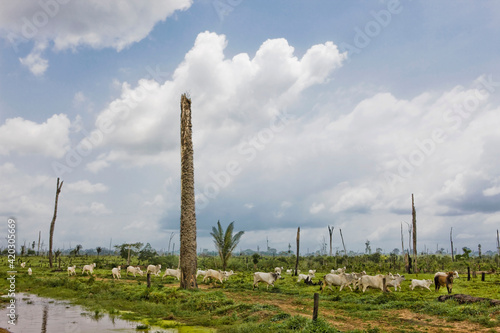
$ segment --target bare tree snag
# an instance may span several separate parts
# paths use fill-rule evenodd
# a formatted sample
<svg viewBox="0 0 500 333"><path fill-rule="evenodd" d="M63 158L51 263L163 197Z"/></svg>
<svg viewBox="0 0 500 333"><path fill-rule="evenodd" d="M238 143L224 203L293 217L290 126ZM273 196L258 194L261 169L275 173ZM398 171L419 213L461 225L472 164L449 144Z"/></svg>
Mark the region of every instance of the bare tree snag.
<svg viewBox="0 0 500 333"><path fill-rule="evenodd" d="M413 232L413 246L414 266L414 273L418 273L417 258L417 236L416 223L417 225L416 218L416 212L414 202L414 197L412 193L412 212Z"/></svg>
<svg viewBox="0 0 500 333"><path fill-rule="evenodd" d="M499 231L497 228L497 248L499 256L500 256L500 240L499 235Z"/></svg>
<svg viewBox="0 0 500 333"><path fill-rule="evenodd" d="M404 243L403 230L403 226L401 222L401 239L402 251L402 255L404 259L405 267L405 271L410 274L409 269L408 257L407 255L404 248Z"/></svg>
<svg viewBox="0 0 500 333"><path fill-rule="evenodd" d="M453 228L451 227L450 231L450 235L451 251L451 257L453 263L454 261L454 251L452 235L452 230Z"/></svg>
<svg viewBox="0 0 500 333"><path fill-rule="evenodd" d="M340 228L339 229L340 233L343 247L344 251L344 254L346 257L347 258L347 254L345 245L342 232ZM347 259L346 258L347 265L348 263Z"/></svg>
<svg viewBox="0 0 500 333"><path fill-rule="evenodd" d="M180 131L181 151L181 207L180 230L180 259L179 259L181 271L180 286L183 289L197 289L196 275L197 267L197 255L195 203L194 176L193 148L192 135L191 108L191 101L184 93L181 97L181 127Z"/></svg>
<svg viewBox="0 0 500 333"><path fill-rule="evenodd" d="M49 265L51 269L53 266L53 255L52 251L53 247L53 237L55 226L55 225L57 214L58 198L63 184L62 180L61 183L59 178L57 178L56 192L55 201L55 206L54 211L53 218L50 225L49 242Z"/></svg>
<svg viewBox="0 0 500 333"><path fill-rule="evenodd" d="M296 257L296 261L294 275L297 276L298 274L299 257L299 253L300 237L300 227L298 227L296 240L297 250Z"/></svg>
<svg viewBox="0 0 500 333"><path fill-rule="evenodd" d="M332 226L333 227L328 226L329 234L329 239L330 243L329 254L330 258L332 255L332 238L334 227Z"/></svg>

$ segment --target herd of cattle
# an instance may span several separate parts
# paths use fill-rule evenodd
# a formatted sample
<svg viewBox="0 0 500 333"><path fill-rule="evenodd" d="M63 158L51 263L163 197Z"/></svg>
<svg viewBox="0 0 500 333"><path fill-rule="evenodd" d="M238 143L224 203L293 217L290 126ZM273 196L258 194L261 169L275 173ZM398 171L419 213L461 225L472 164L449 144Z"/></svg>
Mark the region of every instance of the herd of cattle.
<svg viewBox="0 0 500 333"><path fill-rule="evenodd" d="M371 288L390 291L389 287L394 287L395 291L401 291L401 282L406 280L402 275L389 273L385 275L380 274L376 275L367 275L364 271L360 273L346 273L346 267L337 269L333 269L323 277L323 281L316 284L320 284L322 292L327 287L332 290L332 286L339 287L339 292L345 287L349 287L351 291L359 288L364 293L366 289ZM430 290L430 285L435 282L435 291L437 291L442 287L446 287L450 295L452 291L453 280L459 276L457 271L449 272L436 272L434 276L434 281L429 279L420 280L416 279L412 279L409 288L412 290L417 287ZM282 267L276 267L274 272L268 273L258 272L254 273L254 288L258 286L258 282L265 282L269 285L274 286L274 282L281 278ZM298 274L298 278L297 282L303 281L307 284L314 284L311 279L315 277L316 270L309 270L307 274ZM292 270L286 270L286 274L292 274Z"/></svg>
<svg viewBox="0 0 500 333"><path fill-rule="evenodd" d="M380 274L376 275L367 275L364 271L360 273L346 273L346 267L336 269L332 269L330 273L326 274L320 282L315 283L311 280L315 278L316 270L309 270L307 274L301 274L299 269L297 282L303 281L307 284L312 285L316 284L321 285L322 292L327 287L332 290L332 286L339 287L339 291L348 286L351 291L359 288L363 293L369 288L371 288L390 291L389 287L393 287L395 291L401 291L401 284L405 279L404 275L394 274L389 273L385 275ZM430 290L430 285L435 283L435 291L437 291L442 287L446 287L449 294L452 292L453 280L459 277L457 271L451 272L436 272L433 280L427 279L422 280L416 279L412 279L409 287L413 291L416 287ZM270 285L274 287L274 283L278 280L283 278L282 273L284 267L276 267L274 272L255 272L253 275L253 288L258 288L259 281L267 284L266 289ZM204 282L209 278L222 283L235 273L232 271L225 271L209 269L207 270L198 270L196 275L197 279L201 274ZM166 269L161 279L169 276L175 277L179 281L181 277L181 269ZM139 266L128 266L126 270L126 276L131 273L135 278L137 274L143 277L144 273ZM146 274L150 274L155 276L159 276L161 271L161 265L147 265ZM95 263L88 265L84 265L82 269L82 274L92 275L96 264ZM121 279L121 265L110 270L114 279ZM68 276L76 275L76 265L67 268ZM291 276L294 272L288 268L285 273ZM32 274L31 268L28 268L28 275ZM25 262L20 265L24 268Z"/></svg>

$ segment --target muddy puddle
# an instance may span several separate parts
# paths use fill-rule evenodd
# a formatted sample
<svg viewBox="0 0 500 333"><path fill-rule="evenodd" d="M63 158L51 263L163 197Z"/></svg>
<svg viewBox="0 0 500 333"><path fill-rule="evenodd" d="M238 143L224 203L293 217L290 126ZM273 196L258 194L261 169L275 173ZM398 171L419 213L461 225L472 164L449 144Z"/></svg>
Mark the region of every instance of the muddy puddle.
<svg viewBox="0 0 500 333"><path fill-rule="evenodd" d="M103 313L98 313L86 310L82 307L71 304L67 301L55 300L34 295L28 294L16 294L16 312L17 318L14 325L8 323L8 308L0 309L0 328L4 328L13 333L91 333L112 332L129 333L146 332L150 333L183 332L187 327L179 329L175 328L167 329L153 327L148 329L141 329L141 323L123 320ZM189 331L202 332L195 328Z"/></svg>

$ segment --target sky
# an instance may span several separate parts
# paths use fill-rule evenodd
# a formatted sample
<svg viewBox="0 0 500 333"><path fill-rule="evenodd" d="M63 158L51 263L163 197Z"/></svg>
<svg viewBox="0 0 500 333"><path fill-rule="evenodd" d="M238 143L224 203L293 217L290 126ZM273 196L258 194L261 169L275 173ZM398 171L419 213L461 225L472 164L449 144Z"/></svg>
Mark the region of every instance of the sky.
<svg viewBox="0 0 500 333"><path fill-rule="evenodd" d="M172 1L25 0L0 3L0 218L16 218L18 246L38 240L39 231L46 249L53 212L57 178L64 181L59 198L53 248L68 249L80 244L86 249L138 241L166 251L171 237L174 248L179 249L180 207L180 96L186 92L192 101L197 231L197 248L215 250L210 233L219 220L224 228L234 220L235 231L244 231L237 249L265 250L267 246L282 251L295 250L297 230L300 226L301 254L329 248L328 226L333 226L333 252L342 250L341 230L347 251L364 252L368 240L373 251L380 247L386 254L401 247L401 227L405 249L408 245L408 227L412 220L412 193L416 206L418 251L432 253L442 248L450 253L450 233L453 229L454 247L495 251L500 219L500 42L500 4L495 1L418 1L178 0ZM1 237L0 246L7 247L6 237Z"/></svg>

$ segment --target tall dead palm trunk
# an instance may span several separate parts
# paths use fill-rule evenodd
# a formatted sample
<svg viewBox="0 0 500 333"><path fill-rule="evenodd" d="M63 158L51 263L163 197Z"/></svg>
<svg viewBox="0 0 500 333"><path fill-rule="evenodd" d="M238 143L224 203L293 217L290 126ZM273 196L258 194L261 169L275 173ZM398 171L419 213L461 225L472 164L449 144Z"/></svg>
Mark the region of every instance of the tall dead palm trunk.
<svg viewBox="0 0 500 333"><path fill-rule="evenodd" d="M414 266L414 273L418 273L417 258L417 229L416 212L414 202L414 197L412 193L412 213L413 233L413 246Z"/></svg>
<svg viewBox="0 0 500 333"><path fill-rule="evenodd" d="M57 178L56 192L55 201L55 205L53 218L51 222L50 228L49 245L49 264L51 269L53 266L53 256L52 252L53 246L53 236L55 227L55 223L57 215L58 198L63 184L62 180L61 183L59 178Z"/></svg>
<svg viewBox="0 0 500 333"><path fill-rule="evenodd" d="M191 111L191 101L184 93L181 97L181 180L181 207L180 230L180 264L181 272L180 287L184 289L193 289L197 288L196 276L197 266L197 257L196 250L197 248L196 235L195 194L194 189L194 174L193 151L192 134Z"/></svg>

